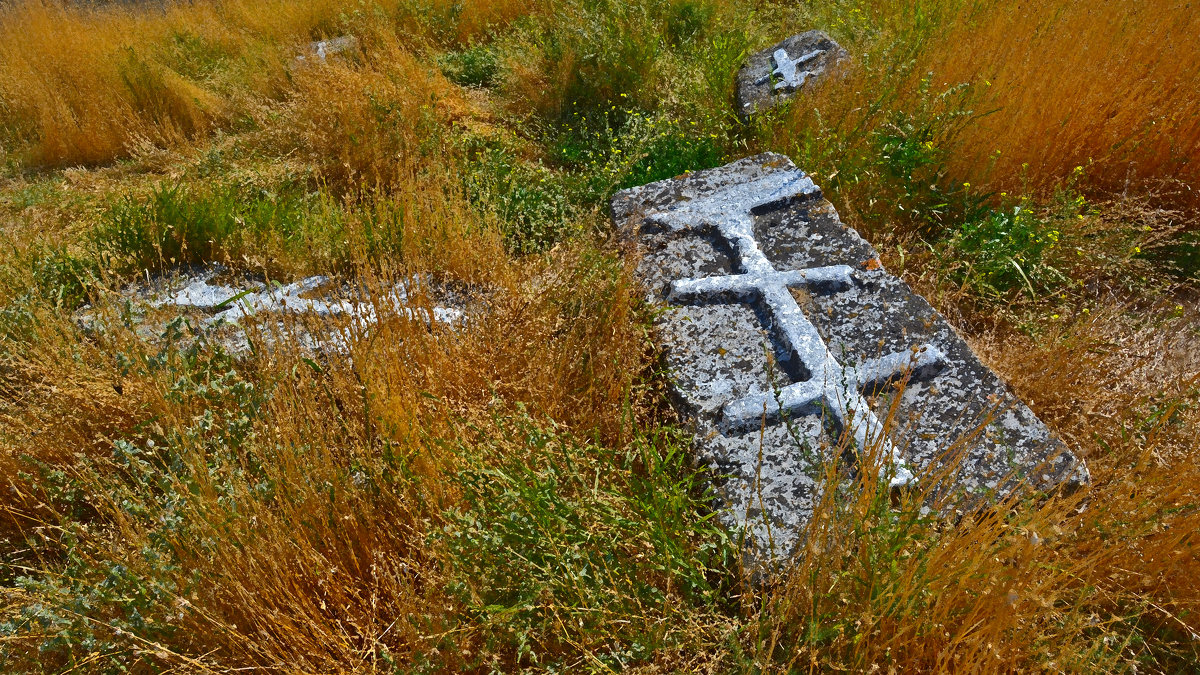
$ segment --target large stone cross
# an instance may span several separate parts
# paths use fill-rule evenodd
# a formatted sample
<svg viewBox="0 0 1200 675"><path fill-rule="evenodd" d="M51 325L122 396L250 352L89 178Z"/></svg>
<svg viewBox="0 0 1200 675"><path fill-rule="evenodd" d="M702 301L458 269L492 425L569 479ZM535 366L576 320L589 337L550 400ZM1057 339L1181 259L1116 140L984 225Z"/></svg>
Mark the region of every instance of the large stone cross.
<svg viewBox="0 0 1200 675"><path fill-rule="evenodd" d="M1089 482L1087 468L971 350L970 346L924 298L878 264L878 252L842 220L814 183L786 157L769 153L619 192L612 198L613 220L640 255L636 270L658 312L655 321L677 408L694 426L696 460L712 469L718 518L736 532L744 532L745 560L753 569L796 553L824 488L809 453L797 450L812 441L824 446L840 437L881 454L883 478L894 485L910 481L914 473L940 476L929 488L927 505L966 510L1023 490L1073 489ZM827 48L819 62L833 59L837 45L817 34L807 33L775 46L795 55ZM739 87L768 71L770 51L754 56L739 75ZM894 397L885 404L870 398L899 379ZM780 367L776 370L763 355L763 339ZM777 387L775 371L787 376ZM799 287L812 291L800 300Z"/></svg>
<svg viewBox="0 0 1200 675"><path fill-rule="evenodd" d="M771 58L775 66L771 72L756 80L755 84L764 84L774 78L778 78L773 88L777 91L790 92L801 88L808 76L816 74L807 70L800 70L800 66L822 54L826 51L821 49L808 52L797 59L792 60L785 49L779 48L774 51Z"/></svg>
<svg viewBox="0 0 1200 675"><path fill-rule="evenodd" d="M780 171L722 189L704 198L676 203L647 217L647 222L676 232L711 228L734 251L740 273L721 276L675 280L671 285L667 300L678 303L730 300L756 303L765 309L782 339L786 358L802 365L803 380L783 387L778 393L752 393L726 403L722 412L724 426L731 430L744 430L760 424L764 418L796 413L816 405L824 407L838 426L852 434L860 450L878 446L892 465L884 468L893 487L915 479L888 438L884 425L872 411L860 390L872 390L911 373L926 374L944 364L944 354L928 342L908 351L890 354L852 367L843 367L831 352L814 325L807 318L788 289L799 287L837 292L853 285L852 267L839 265L784 271L777 270L760 249L754 235L754 214L818 193L820 189L801 171Z"/></svg>

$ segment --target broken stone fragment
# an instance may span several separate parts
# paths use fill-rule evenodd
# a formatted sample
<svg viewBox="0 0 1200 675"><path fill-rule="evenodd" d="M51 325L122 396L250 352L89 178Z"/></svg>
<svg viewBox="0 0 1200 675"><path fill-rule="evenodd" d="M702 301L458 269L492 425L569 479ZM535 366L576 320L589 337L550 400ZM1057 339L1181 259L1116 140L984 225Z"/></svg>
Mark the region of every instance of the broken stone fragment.
<svg viewBox="0 0 1200 675"><path fill-rule="evenodd" d="M844 224L814 182L782 155L762 154L721 167L622 191L612 199L613 220L640 255L637 271L651 302L664 308L655 323L672 373L672 388L679 406L695 425L697 458L724 477L719 487L721 516L730 528L747 531L747 555L752 562L767 563L790 555L812 513L820 464L840 447L869 448L882 458L881 479L893 485L907 484L939 469L953 472L944 493L975 504L1029 485L1041 491L1087 483L1088 470L976 356L951 326L922 298L881 266L876 250Z"/></svg>
<svg viewBox="0 0 1200 675"><path fill-rule="evenodd" d="M739 114L745 119L756 112L768 109L786 100L824 74L839 62L849 58L847 52L823 32L814 30L790 37L774 46L751 55L737 75L737 104Z"/></svg>

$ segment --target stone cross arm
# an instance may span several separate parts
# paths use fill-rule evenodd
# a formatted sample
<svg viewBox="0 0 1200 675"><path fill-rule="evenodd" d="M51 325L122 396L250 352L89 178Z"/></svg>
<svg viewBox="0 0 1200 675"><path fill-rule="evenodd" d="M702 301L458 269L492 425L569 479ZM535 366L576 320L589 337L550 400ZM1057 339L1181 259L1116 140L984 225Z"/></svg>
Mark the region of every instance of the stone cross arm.
<svg viewBox="0 0 1200 675"><path fill-rule="evenodd" d="M852 268L846 265L836 265L827 267L778 271L773 269L763 272L679 280L672 283L668 300L677 303L688 303L710 301L715 299L742 300L759 295L764 287L807 287L828 292L846 290L852 283Z"/></svg>
<svg viewBox="0 0 1200 675"><path fill-rule="evenodd" d="M724 187L708 196L692 199L681 199L667 207L644 214L645 222L673 232L691 231L721 225L731 218L748 219L752 212L774 209L796 200L819 196L820 188L803 172L796 170L772 172L738 184Z"/></svg>
<svg viewBox="0 0 1200 675"><path fill-rule="evenodd" d="M769 419L777 419L781 412L796 414L814 405L822 404L835 410L845 408L848 400L858 400L858 392L873 392L893 381L909 376L923 377L935 370L945 362L945 356L935 345L923 344L907 352L899 352L868 360L855 367L840 368L832 361L823 373L815 374L810 379L783 387L778 393L753 393L727 403L723 411L724 423L728 428L743 430L754 427L762 421L764 415ZM839 395L839 388L844 391Z"/></svg>

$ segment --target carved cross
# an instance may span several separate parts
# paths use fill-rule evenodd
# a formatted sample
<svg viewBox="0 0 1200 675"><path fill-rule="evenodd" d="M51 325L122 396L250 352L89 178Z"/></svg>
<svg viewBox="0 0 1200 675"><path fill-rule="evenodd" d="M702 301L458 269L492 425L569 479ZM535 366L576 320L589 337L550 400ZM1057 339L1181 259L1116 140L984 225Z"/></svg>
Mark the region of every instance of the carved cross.
<svg viewBox="0 0 1200 675"><path fill-rule="evenodd" d="M851 432L860 449L878 443L894 469L890 484L904 486L915 479L888 438L882 422L872 412L861 391L874 390L909 373L928 374L942 365L946 357L933 345L923 344L910 351L891 354L851 367L841 366L788 289L800 286L831 293L849 288L853 282L851 267L843 265L784 271L776 270L759 247L753 233L754 214L781 207L820 191L810 179L801 171L778 171L716 192L703 198L678 202L647 217L647 222L677 232L713 229L735 252L739 269L738 274L673 281L667 299L678 303L724 301L755 303L765 308L779 332L789 357L803 366L808 378L781 388L778 398L772 393L754 393L729 402L723 407L723 423L733 430L756 427L764 416L777 417L783 412L796 413L816 405L823 406L841 429Z"/></svg>
<svg viewBox="0 0 1200 675"><path fill-rule="evenodd" d="M795 60L791 59L786 50L781 48L775 51L771 57L775 67L771 72L755 81L757 85L765 84L773 78L778 78L773 87L774 91L793 91L802 87L807 77L816 74L811 71L798 69L800 66L822 54L826 50L815 50L806 54Z"/></svg>
<svg viewBox="0 0 1200 675"><path fill-rule="evenodd" d="M189 285L152 304L169 305L207 310L214 314L203 321L208 325L221 323L238 324L244 319L255 314L272 312L306 314L327 317L343 315L358 318L368 325L376 322L376 306L389 306L399 314L411 318L426 318L421 312L408 305L408 289L404 283L397 284L391 291L380 295L374 303L361 296L354 300L304 296L330 283L330 278L323 276L312 276L284 286L270 287L259 291L209 284L215 273L209 272L192 281ZM462 318L462 312L454 307L433 307L432 320L454 324Z"/></svg>

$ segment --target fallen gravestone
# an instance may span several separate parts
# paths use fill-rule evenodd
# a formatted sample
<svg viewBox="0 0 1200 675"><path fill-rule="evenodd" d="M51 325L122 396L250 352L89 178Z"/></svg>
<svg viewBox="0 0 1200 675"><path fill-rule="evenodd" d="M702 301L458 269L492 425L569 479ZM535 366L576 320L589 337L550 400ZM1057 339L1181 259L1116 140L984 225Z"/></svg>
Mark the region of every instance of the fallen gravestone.
<svg viewBox="0 0 1200 675"><path fill-rule="evenodd" d="M813 30L790 37L774 46L751 55L737 75L737 92L738 112L744 119L757 112L770 108L786 100L841 61L848 58L847 52L823 32Z"/></svg>
<svg viewBox="0 0 1200 675"><path fill-rule="evenodd" d="M452 326L463 320L462 298L446 289L436 289L437 303L427 309L412 300L407 283L399 283L381 293L370 293L364 286L338 282L324 276L311 276L289 284L268 283L251 275L235 273L218 263L203 267L183 270L147 281L126 286L120 293L142 319L140 333L146 338L156 338L166 323L178 316L185 316L228 350L235 353L248 350L249 342L244 329L247 319L274 322L274 327L288 330L307 348L324 351L344 351L349 347L344 327L367 328L376 323L382 313ZM97 319L93 311L85 311L82 317L84 325L95 328ZM283 319L287 314L301 317L306 320L285 325ZM433 290L433 284L421 283L424 291Z"/></svg>
<svg viewBox="0 0 1200 675"><path fill-rule="evenodd" d="M638 271L652 302L667 308L656 320L679 405L696 426L697 458L725 477L719 487L726 525L747 530L747 556L760 562L788 556L812 511L818 458L831 458L840 439L856 448L871 448L887 459L884 479L901 486L923 472L953 466L952 490L971 501L1007 493L1022 484L1045 490L1087 483L1088 470L972 352L966 343L924 299L883 269L873 248L841 221L818 187L784 155L763 154L717 168L618 192L612 201L613 217L624 236L636 243L640 256Z"/></svg>

